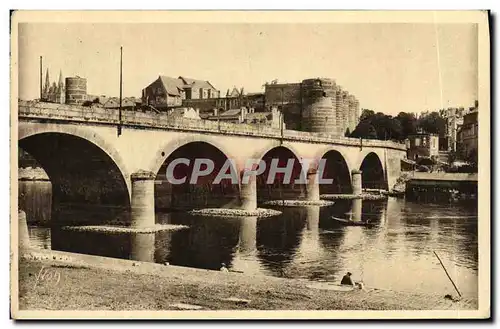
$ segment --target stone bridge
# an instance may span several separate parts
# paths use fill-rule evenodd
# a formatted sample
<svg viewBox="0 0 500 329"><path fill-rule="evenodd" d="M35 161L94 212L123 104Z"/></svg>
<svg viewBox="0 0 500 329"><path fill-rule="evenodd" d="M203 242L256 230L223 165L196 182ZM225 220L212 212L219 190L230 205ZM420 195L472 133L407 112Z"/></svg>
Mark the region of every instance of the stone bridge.
<svg viewBox="0 0 500 329"><path fill-rule="evenodd" d="M255 209L258 200L288 198L319 199L320 194L331 193L360 193L359 188L352 185L351 173L361 178L363 188L391 189L400 174L400 160L406 156L405 146L394 142L333 137L324 134L275 129L270 127L226 123L214 121L173 118L163 114L123 111L121 118L121 134L118 136L119 112L114 110L38 102L20 101L18 107L18 146L34 157L46 171L52 183L53 195L53 209L60 209L67 205L80 206L87 211L91 207L119 208L132 209L132 218L154 216L155 208L168 208L185 203L195 207L210 206ZM190 159L201 158L211 158L219 169L227 159L232 159L233 169L242 176L247 159L262 159L267 163L278 157L280 166L286 166L288 159L326 159L324 175L333 179L333 184L285 184L284 180L270 185L258 177L253 184L229 184L223 181L218 184L212 184L214 177L207 176L203 182L197 186L186 184L173 186L166 181L166 167L173 159L181 157ZM305 174L301 171L300 162L296 160L294 170L297 175ZM315 172L307 172L308 182Z"/></svg>

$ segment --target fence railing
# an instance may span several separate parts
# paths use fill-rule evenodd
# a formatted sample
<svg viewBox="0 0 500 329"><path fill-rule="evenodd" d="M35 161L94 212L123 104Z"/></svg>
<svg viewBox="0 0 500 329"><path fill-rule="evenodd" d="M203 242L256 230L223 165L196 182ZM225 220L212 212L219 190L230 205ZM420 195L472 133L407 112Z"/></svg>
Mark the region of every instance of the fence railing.
<svg viewBox="0 0 500 329"><path fill-rule="evenodd" d="M339 144L352 146L381 147L402 150L406 149L404 144L389 141L373 140L362 140L354 138L334 136L323 133L317 133L289 130L284 130L282 134L280 129L262 125L241 124L204 120L181 118L162 113L158 113L123 110L121 123L125 126L133 126L170 129L187 130L228 134L278 138L308 142ZM90 106L89 107L33 101L19 101L18 112L19 117L74 121L85 123L96 123L119 124L119 109L108 109Z"/></svg>

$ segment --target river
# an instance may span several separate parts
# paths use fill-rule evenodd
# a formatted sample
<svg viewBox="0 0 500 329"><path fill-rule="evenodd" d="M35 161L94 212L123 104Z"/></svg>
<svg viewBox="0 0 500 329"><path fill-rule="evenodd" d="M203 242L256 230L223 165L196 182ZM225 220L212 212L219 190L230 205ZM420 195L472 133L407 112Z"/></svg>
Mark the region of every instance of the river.
<svg viewBox="0 0 500 329"><path fill-rule="evenodd" d="M383 201L362 201L362 219L369 219L377 224L373 227L340 227L329 216L343 217L352 216L353 206L361 206L350 201L340 201L329 207L308 206L304 207L273 208L283 211L282 215L268 218L221 218L194 216L182 212L170 213L157 213L157 222L188 225L189 229L159 232L155 234L117 234L69 231L49 226L51 215L51 187L49 182L19 182L19 206L27 212L31 242L37 247L129 259L208 269L219 269L222 263L232 270L252 275L264 275L320 281L338 282L347 271L352 271L354 280L361 280L368 287L401 291L415 291L448 294L455 291L433 252L437 252L463 295L477 298L478 260L477 207L473 205L420 204L393 198Z"/></svg>

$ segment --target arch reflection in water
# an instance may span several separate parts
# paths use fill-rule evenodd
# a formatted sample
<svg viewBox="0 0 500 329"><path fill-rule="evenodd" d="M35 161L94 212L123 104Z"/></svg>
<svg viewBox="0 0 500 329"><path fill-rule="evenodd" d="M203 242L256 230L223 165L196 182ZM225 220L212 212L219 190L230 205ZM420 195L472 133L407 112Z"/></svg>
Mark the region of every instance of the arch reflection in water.
<svg viewBox="0 0 500 329"><path fill-rule="evenodd" d="M155 234L153 233L146 234L136 233L132 233L130 237L130 259L139 261L148 262L154 262L155 246Z"/></svg>
<svg viewBox="0 0 500 329"><path fill-rule="evenodd" d="M305 224L305 212L303 208L292 207L288 208L279 208L283 213L279 216L267 218L263 218L258 221L257 230L257 247L258 251L257 256L264 268L269 271L274 275L279 276L284 276L284 272L295 256L296 252L301 240L301 234Z"/></svg>
<svg viewBox="0 0 500 329"><path fill-rule="evenodd" d="M59 227L51 227L51 249L79 253L126 259L130 258L130 234L111 234L103 232L89 232L65 230Z"/></svg>
<svg viewBox="0 0 500 329"><path fill-rule="evenodd" d="M231 267L234 251L237 247L239 240L240 223L238 218L230 218L208 217L194 216L183 213L172 213L172 223L187 225L188 229L176 231L171 237L169 262L174 265L193 267L216 270L220 269L221 264L225 263L227 267Z"/></svg>

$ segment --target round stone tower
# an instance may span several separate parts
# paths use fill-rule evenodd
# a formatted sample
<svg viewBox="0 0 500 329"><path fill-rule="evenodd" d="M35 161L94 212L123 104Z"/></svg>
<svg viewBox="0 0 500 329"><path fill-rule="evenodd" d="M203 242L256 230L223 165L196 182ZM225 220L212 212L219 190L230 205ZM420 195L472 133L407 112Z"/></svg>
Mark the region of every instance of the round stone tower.
<svg viewBox="0 0 500 329"><path fill-rule="evenodd" d="M65 80L66 84L65 99L66 104L81 104L86 101L87 95L87 81L85 78L77 77L67 77Z"/></svg>
<svg viewBox="0 0 500 329"><path fill-rule="evenodd" d="M334 80L322 78L318 78L316 79L307 79L302 81L302 102L303 106L302 117L305 131L323 133L335 135L337 131L336 124L337 124L336 115L336 104L332 102L332 97L335 97L335 91L336 85Z"/></svg>

